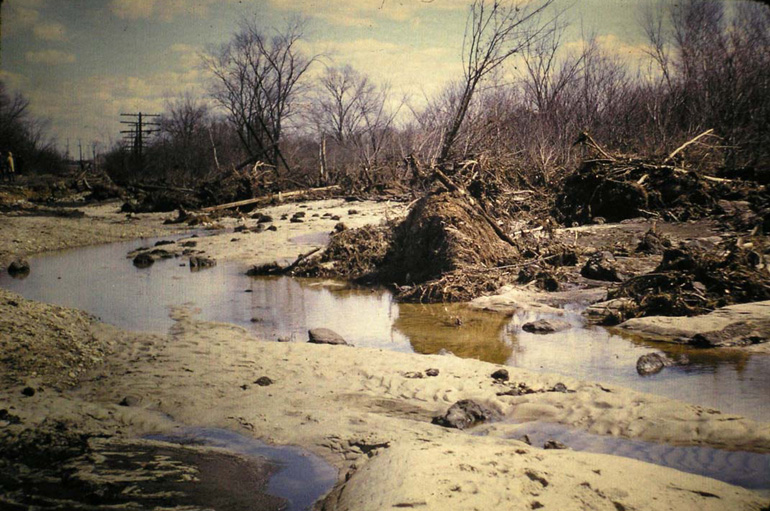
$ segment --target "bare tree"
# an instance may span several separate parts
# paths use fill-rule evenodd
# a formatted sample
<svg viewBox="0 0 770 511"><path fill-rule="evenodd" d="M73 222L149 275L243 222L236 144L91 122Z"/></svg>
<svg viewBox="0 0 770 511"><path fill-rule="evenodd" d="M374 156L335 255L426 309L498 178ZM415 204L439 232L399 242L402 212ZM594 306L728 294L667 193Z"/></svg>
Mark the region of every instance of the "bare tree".
<svg viewBox="0 0 770 511"><path fill-rule="evenodd" d="M301 80L315 59L304 54L299 47L304 31L304 21L295 18L287 24L286 28L270 37L263 33L254 20L244 23L229 43L218 49L211 49L204 57L204 64L214 77L211 89L212 96L226 111L252 161L262 159L275 167L276 176L280 178L279 163L289 170L289 165L281 152L280 145L286 123L295 112L295 102L301 91Z"/></svg>
<svg viewBox="0 0 770 511"><path fill-rule="evenodd" d="M540 23L541 14L551 4L553 0L540 0L521 4L513 1L495 0L490 4L485 0L473 0L467 20L463 48L464 85L451 119L443 135L437 162L440 166L446 161L466 116L475 92L481 81L510 57L517 53L553 28L550 22Z"/></svg>

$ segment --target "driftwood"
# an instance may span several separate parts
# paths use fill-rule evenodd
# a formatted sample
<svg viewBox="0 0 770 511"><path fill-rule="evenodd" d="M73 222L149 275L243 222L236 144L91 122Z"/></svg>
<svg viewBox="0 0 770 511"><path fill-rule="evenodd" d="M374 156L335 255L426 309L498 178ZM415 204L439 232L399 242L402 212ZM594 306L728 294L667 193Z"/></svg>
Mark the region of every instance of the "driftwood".
<svg viewBox="0 0 770 511"><path fill-rule="evenodd" d="M312 192L320 192L333 190L339 188L338 184L326 187L306 189L289 192L280 192L266 196L249 199L203 208L202 207L201 212L211 212L216 211L254 204L262 202L268 202L275 199L281 200L285 198L303 195Z"/></svg>
<svg viewBox="0 0 770 511"><path fill-rule="evenodd" d="M669 161L680 152L690 145L696 142L700 139L706 136L713 134L714 129L709 129L686 142L671 153L668 156L663 162Z"/></svg>

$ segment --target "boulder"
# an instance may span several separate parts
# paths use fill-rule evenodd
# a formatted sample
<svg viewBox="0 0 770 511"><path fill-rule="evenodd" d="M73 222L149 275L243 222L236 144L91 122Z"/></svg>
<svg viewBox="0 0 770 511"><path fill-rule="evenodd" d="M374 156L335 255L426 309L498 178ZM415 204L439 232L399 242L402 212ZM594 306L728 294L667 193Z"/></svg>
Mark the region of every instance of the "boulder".
<svg viewBox="0 0 770 511"><path fill-rule="evenodd" d="M539 334L547 334L561 331L569 329L572 326L567 322L562 320L554 319L549 320L542 319L526 323L522 326L522 330L530 333Z"/></svg>
<svg viewBox="0 0 770 511"><path fill-rule="evenodd" d="M495 414L492 410L472 400L466 399L457 402L450 407L444 415L434 417L431 423L449 428L464 429L493 418Z"/></svg>
<svg viewBox="0 0 770 511"><path fill-rule="evenodd" d="M636 368L638 374L644 376L659 373L665 367L671 363L663 356L657 353L650 353L641 356L637 361Z"/></svg>
<svg viewBox="0 0 770 511"><path fill-rule="evenodd" d="M316 328L308 330L309 343L319 344L342 345L348 345L344 338L332 330L327 328Z"/></svg>
<svg viewBox="0 0 770 511"><path fill-rule="evenodd" d="M509 372L505 369L499 369L492 373L491 376L494 380L502 382L510 380L509 379Z"/></svg>
<svg viewBox="0 0 770 511"><path fill-rule="evenodd" d="M147 268L153 265L155 261L153 257L148 253L140 253L134 257L133 262L134 266L141 268Z"/></svg>
<svg viewBox="0 0 770 511"><path fill-rule="evenodd" d="M28 262L24 259L19 258L11 262L7 269L8 274L12 276L16 276L25 275L29 274L30 270L30 266Z"/></svg>

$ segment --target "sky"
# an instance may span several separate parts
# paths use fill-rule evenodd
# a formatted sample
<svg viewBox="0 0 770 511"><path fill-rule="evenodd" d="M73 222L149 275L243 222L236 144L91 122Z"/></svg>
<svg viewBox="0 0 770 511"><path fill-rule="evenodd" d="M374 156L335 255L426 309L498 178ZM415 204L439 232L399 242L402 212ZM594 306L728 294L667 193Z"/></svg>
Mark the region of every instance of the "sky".
<svg viewBox="0 0 770 511"><path fill-rule="evenodd" d="M204 97L209 77L200 64L200 53L230 40L242 20L253 18L266 31L278 29L293 15L307 17L305 51L325 54L324 63L352 66L379 82L389 82L395 92L408 95L415 102L440 90L447 82L462 77L461 49L470 0L9 0L2 3L2 32L0 36L0 78L11 91L19 91L29 99L31 114L50 121L49 134L57 139L59 149L65 149L68 138L72 149L80 139L85 146L96 140L106 147L119 138L119 113L124 112L160 113L169 101L187 91ZM555 0L555 9L564 10L563 19L571 24L564 37L565 44L580 41L584 34L594 33L608 50L632 58L640 58L643 42L636 15L638 5L651 0ZM321 64L313 72L321 72Z"/></svg>

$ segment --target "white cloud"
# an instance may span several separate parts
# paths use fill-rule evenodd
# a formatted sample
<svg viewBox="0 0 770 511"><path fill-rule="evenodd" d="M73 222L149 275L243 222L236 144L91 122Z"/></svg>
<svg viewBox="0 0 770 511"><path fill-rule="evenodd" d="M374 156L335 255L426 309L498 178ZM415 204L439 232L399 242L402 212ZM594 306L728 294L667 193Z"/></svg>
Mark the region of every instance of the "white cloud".
<svg viewBox="0 0 770 511"><path fill-rule="evenodd" d="M74 63L76 59L75 55L71 53L58 50L48 49L50 50L30 51L25 53L25 59L29 62L39 64L53 65Z"/></svg>
<svg viewBox="0 0 770 511"><path fill-rule="evenodd" d="M439 47L417 48L410 45L383 41L372 38L344 42L322 41L313 44L312 49L328 54L334 63L348 64L359 71L365 73L378 82L391 84L394 92L416 96L420 96L423 92L430 94L439 91L447 82L462 77L462 71L459 53L452 49Z"/></svg>
<svg viewBox="0 0 770 511"><path fill-rule="evenodd" d="M158 19L165 22L171 22L183 16L195 16L201 18L207 18L216 4L227 3L233 3L239 0L112 0L109 7L112 13L119 18L131 20L146 19Z"/></svg>
<svg viewBox="0 0 770 511"><path fill-rule="evenodd" d="M39 39L50 41L65 41L67 37L66 34L66 27L60 23L56 22L42 22L34 25L33 30L34 35Z"/></svg>
<svg viewBox="0 0 770 511"><path fill-rule="evenodd" d="M412 20L420 14L435 14L439 11L458 10L467 10L471 0L326 0L322 5L316 0L269 0L272 5L282 10L296 12L305 15L320 18L329 23L344 26L371 26L379 20L386 20L403 21Z"/></svg>

